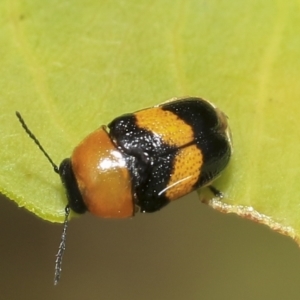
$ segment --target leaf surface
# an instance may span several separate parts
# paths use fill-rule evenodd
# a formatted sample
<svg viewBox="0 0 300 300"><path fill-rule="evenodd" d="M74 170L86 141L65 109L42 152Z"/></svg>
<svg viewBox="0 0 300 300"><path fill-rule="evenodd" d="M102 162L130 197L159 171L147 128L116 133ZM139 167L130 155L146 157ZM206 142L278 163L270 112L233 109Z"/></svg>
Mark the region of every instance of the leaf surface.
<svg viewBox="0 0 300 300"><path fill-rule="evenodd" d="M300 231L298 186L299 178L299 118L300 114L299 61L300 37L298 32L299 24L299 3L295 1L195 1L125 1L113 2L89 0L65 1L34 0L16 1L5 0L0 2L0 60L1 64L0 95L1 112L0 183L1 192L44 219L56 222L63 221L66 198L60 181L43 155L23 131L14 114L17 109L57 165L72 153L72 149L90 132L121 114L157 104L173 97L189 95L198 96L211 100L228 115L233 135L234 153L230 165L215 185L224 192L225 197L221 202L215 199L208 201L212 206L226 212L235 212L270 226L298 240Z"/></svg>

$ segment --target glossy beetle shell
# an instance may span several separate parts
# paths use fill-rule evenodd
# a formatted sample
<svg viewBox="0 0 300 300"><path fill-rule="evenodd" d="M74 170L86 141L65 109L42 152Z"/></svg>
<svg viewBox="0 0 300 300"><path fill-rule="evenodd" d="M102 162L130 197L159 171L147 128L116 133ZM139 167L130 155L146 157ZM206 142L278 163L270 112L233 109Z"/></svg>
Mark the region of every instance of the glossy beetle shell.
<svg viewBox="0 0 300 300"><path fill-rule="evenodd" d="M102 217L117 218L123 218L132 216L137 205L142 212L155 212L167 204L198 188L210 184L228 164L232 152L230 134L225 114L208 101L194 97L188 97L169 101L157 106L141 110L131 114L126 114L116 118L106 127L102 126L83 140L74 150L70 160L67 164L69 170L76 179L75 185L82 197L82 201L87 210L94 214ZM72 196L68 195L70 206L76 212L76 206L72 207ZM67 178L61 175L68 192L70 184L65 182Z"/></svg>

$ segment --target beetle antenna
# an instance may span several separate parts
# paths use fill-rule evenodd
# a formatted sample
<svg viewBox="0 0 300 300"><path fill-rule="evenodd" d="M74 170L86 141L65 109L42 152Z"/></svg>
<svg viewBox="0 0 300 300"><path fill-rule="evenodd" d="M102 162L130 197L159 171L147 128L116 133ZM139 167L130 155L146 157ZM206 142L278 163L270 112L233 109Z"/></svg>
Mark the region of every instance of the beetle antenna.
<svg viewBox="0 0 300 300"><path fill-rule="evenodd" d="M66 246L66 237L68 225L68 220L70 212L70 208L68 204L65 209L65 218L63 226L63 230L60 243L57 254L56 255L55 267L54 286L55 284L56 286L59 281L61 276L62 264L62 260L63 256ZM30 130L26 124L23 118L19 112L16 112L16 115L20 122L23 128L28 135L34 142L42 152L44 155L48 160L53 167L54 171L59 174L59 169L57 165L56 165L48 154L42 146L36 137Z"/></svg>
<svg viewBox="0 0 300 300"><path fill-rule="evenodd" d="M51 164L52 165L55 172L59 174L59 170L58 166L54 163L48 154L44 149L38 140L32 132L30 131L21 115L19 112L16 112L16 115L20 122L23 128L29 136L43 153L48 160Z"/></svg>
<svg viewBox="0 0 300 300"><path fill-rule="evenodd" d="M70 208L68 204L65 209L65 218L63 227L63 231L61 236L61 240L58 251L56 255L55 267L54 284L55 285L57 285L59 281L61 276L62 266L62 262L63 256L66 246L66 240L68 224L68 219L70 212Z"/></svg>

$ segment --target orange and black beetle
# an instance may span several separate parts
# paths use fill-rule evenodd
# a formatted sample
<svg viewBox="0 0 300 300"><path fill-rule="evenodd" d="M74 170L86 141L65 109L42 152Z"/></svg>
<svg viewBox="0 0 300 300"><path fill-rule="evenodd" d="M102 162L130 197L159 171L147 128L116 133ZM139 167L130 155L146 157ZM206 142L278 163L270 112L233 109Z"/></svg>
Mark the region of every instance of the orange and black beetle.
<svg viewBox="0 0 300 300"><path fill-rule="evenodd" d="M228 164L232 151L230 133L226 115L208 101L194 97L187 97L178 99L173 99L160 105L145 109L118 117L107 126L102 126L88 136L75 148L71 157L66 159L57 167L28 128L19 113L16 113L25 130L43 152L60 176L68 197L68 204L66 208L66 217L63 235L56 262L55 284L59 281L60 276L62 255L65 247L65 236L70 209L77 213L88 211L95 215L107 218L124 218L133 216L137 207L142 212L155 212L169 203L198 188L209 185Z"/></svg>
<svg viewBox="0 0 300 300"><path fill-rule="evenodd" d="M109 218L124 218L134 216L135 206L139 207L141 212L155 212L174 200L202 186L210 184L228 164L231 154L231 145L226 116L209 102L199 98L185 98L167 102L160 105L121 116L115 119L107 126L102 126L83 140L74 150L70 159L64 159L59 168L59 173L67 192L69 204L72 210L78 213L83 213L87 210L96 215Z"/></svg>

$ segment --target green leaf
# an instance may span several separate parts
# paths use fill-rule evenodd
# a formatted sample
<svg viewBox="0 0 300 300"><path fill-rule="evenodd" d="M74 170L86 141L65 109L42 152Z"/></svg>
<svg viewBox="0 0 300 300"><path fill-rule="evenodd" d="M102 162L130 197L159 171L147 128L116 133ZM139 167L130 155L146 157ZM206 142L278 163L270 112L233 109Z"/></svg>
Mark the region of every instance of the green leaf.
<svg viewBox="0 0 300 300"><path fill-rule="evenodd" d="M1 112L0 185L1 192L44 219L56 222L63 221L66 199L59 177L52 171L51 166L39 150L23 131L15 115L16 110L20 111L26 122L54 161L58 164L72 153L72 149L91 131L122 113L133 111L162 102L172 97L190 95L203 97L212 101L228 115L234 141L234 154L229 167L215 184L226 195L222 201L205 199L214 207L226 212L235 212L270 226L298 240L300 231L298 186L299 178L299 155L300 149L298 124L300 89L298 83L300 41L298 31L299 26L298 5L297 1L203 1L199 0L177 1L137 1L115 2L88 0L67 1L33 0L16 1L4 0L0 4L0 60L1 64L0 95Z"/></svg>

